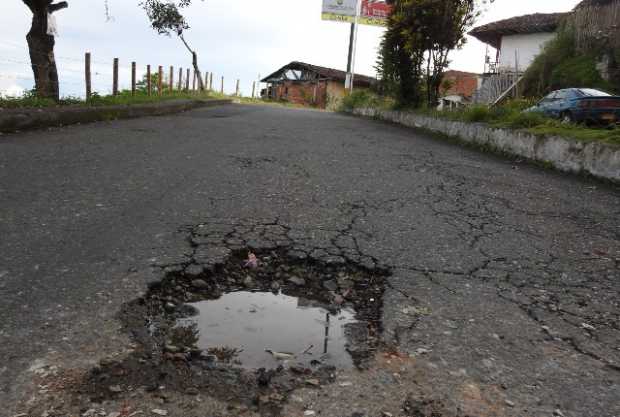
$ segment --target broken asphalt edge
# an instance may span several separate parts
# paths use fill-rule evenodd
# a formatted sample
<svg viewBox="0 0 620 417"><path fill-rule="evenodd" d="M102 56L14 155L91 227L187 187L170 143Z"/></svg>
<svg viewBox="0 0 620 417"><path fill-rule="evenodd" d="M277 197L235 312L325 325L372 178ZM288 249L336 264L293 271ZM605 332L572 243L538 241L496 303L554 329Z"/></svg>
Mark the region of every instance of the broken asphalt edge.
<svg viewBox="0 0 620 417"><path fill-rule="evenodd" d="M121 119L126 119L173 114L201 107L209 107L232 104L233 100L225 99L204 100L200 99L181 99L142 104L83 107L32 108L0 110L0 133L12 133L21 131L88 123Z"/></svg>
<svg viewBox="0 0 620 417"><path fill-rule="evenodd" d="M453 140L461 144L483 151L505 156L522 158L537 165L567 173L595 178L615 185L620 184L620 146L598 142L584 142L569 138L556 136L541 136L522 131L492 127L483 123L455 121L417 114L412 112L388 110L372 108L359 108L346 112L355 116L379 120L412 128Z"/></svg>

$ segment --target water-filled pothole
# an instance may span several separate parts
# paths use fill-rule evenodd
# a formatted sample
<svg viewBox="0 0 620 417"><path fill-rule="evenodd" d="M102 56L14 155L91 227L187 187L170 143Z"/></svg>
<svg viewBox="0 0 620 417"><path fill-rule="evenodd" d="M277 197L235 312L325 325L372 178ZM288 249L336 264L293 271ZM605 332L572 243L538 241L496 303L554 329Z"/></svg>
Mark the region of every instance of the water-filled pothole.
<svg viewBox="0 0 620 417"><path fill-rule="evenodd" d="M354 342L352 336L368 325L355 319L355 313L351 308L330 309L329 305L301 297L293 297L281 293L241 291L225 294L217 300L203 301L192 304L198 312L196 316L179 320L179 325L184 326L195 326L199 336L197 347L206 351L216 351L221 347L228 347L234 357L233 361L247 368L275 368L280 365L309 366L319 363L343 367L350 367L354 364L347 350Z"/></svg>
<svg viewBox="0 0 620 417"><path fill-rule="evenodd" d="M297 387L315 387L334 382L337 368L354 366L360 369L371 365L381 344L381 322L382 300L387 272L377 269L371 270L352 263L326 263L306 257L290 256L287 248L266 251L256 251L256 265L248 262L248 250L233 252L223 263L207 268L192 261L168 271L162 280L151 284L146 295L124 305L120 317L135 342L130 355L120 361L107 361L94 369L88 378L86 391L94 402L119 395L118 389L141 387L157 396L163 388L182 392L203 393L211 397L242 404L272 417Z"/></svg>

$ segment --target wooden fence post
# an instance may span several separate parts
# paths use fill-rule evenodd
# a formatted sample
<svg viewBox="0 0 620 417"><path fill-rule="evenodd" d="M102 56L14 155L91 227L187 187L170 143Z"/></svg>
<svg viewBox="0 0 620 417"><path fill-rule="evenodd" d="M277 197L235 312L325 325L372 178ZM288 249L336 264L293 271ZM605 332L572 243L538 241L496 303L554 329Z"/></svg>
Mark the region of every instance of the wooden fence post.
<svg viewBox="0 0 620 417"><path fill-rule="evenodd" d="M205 72L205 77L204 86L207 91L208 91L208 85L209 73L207 72Z"/></svg>
<svg viewBox="0 0 620 417"><path fill-rule="evenodd" d="M188 93L189 92L190 82L191 69L190 71L189 67L186 72L186 84L185 89Z"/></svg>
<svg viewBox="0 0 620 417"><path fill-rule="evenodd" d="M213 91L213 74L211 71L209 78L209 90L212 91Z"/></svg>
<svg viewBox="0 0 620 417"><path fill-rule="evenodd" d="M222 75L221 80L221 86L220 93L223 94L224 94L224 78Z"/></svg>
<svg viewBox="0 0 620 417"><path fill-rule="evenodd" d="M118 58L114 58L113 65L113 94L114 96L118 95L118 74L119 60Z"/></svg>
<svg viewBox="0 0 620 417"><path fill-rule="evenodd" d="M169 81L169 93L172 93L174 88L174 67L172 66L170 66Z"/></svg>
<svg viewBox="0 0 620 417"><path fill-rule="evenodd" d="M157 86L158 94L160 97L163 93L163 68L164 67L160 66L158 68L158 82Z"/></svg>
<svg viewBox="0 0 620 417"><path fill-rule="evenodd" d="M252 87L252 98L255 98L256 86L256 81L254 81Z"/></svg>
<svg viewBox="0 0 620 417"><path fill-rule="evenodd" d="M238 97L239 97L240 93L240 81L241 80L237 79L235 92L235 96Z"/></svg>
<svg viewBox="0 0 620 417"><path fill-rule="evenodd" d="M92 83L91 72L91 54L90 52L86 52L85 57L85 73L86 95L86 100L90 100L92 93L92 86L91 81Z"/></svg>
<svg viewBox="0 0 620 417"><path fill-rule="evenodd" d="M179 69L178 86L178 91L182 91L182 85L183 69L181 66Z"/></svg>
<svg viewBox="0 0 620 417"><path fill-rule="evenodd" d="M132 70L131 77L131 92L132 96L135 96L136 92L136 81L137 83L136 76L136 62L132 62L131 72Z"/></svg>
<svg viewBox="0 0 620 417"><path fill-rule="evenodd" d="M152 94L152 88L151 69L151 65L147 65L147 92L148 96L151 96Z"/></svg>
<svg viewBox="0 0 620 417"><path fill-rule="evenodd" d="M197 75L195 68L193 72L192 90L193 91L197 90L196 89L196 87L197 79L196 81Z"/></svg>

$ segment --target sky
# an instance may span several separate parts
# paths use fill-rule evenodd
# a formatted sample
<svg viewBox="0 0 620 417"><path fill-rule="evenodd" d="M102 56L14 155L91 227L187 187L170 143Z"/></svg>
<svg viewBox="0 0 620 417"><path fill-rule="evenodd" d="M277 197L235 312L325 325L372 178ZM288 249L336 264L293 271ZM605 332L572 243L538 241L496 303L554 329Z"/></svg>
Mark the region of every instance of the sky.
<svg viewBox="0 0 620 417"><path fill-rule="evenodd" d="M291 61L300 61L344 70L346 66L349 37L349 24L321 20L322 0L194 0L194 4L184 12L192 28L185 33L186 39L198 53L201 70L213 72L218 88L221 76L225 77L225 92L233 92L238 78L244 95L251 94L252 82L273 72ZM186 68L191 65L191 57L178 38L159 35L151 29L143 10L138 6L139 0L108 0L112 19L107 20L104 0L69 0L69 8L57 13L58 36L55 51L60 77L61 95L79 96L84 94L84 53L88 51L92 53L94 90L103 93L110 93L112 85L112 63L115 56L120 59L120 85L125 88L129 86L131 61L136 61L140 72L144 72L147 64L155 68L160 65ZM30 12L21 0L4 0L0 17L0 93L16 95L34 85L30 67L25 36L29 29L31 16ZM497 0L478 20L477 25L524 14L570 11L580 0ZM360 25L355 72L374 76L378 48L384 28ZM451 68L465 71L482 72L486 45L469 36L465 48L451 53Z"/></svg>

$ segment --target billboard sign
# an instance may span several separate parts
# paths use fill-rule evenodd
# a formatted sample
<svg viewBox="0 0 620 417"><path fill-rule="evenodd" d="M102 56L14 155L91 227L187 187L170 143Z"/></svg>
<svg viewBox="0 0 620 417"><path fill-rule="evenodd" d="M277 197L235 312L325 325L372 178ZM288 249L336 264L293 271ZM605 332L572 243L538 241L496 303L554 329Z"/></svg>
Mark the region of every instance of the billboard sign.
<svg viewBox="0 0 620 417"><path fill-rule="evenodd" d="M323 0L322 19L327 20L350 23L355 23L355 18L358 0ZM361 0L361 14L357 23L368 25L379 26L386 26L388 17L392 8L383 0Z"/></svg>

